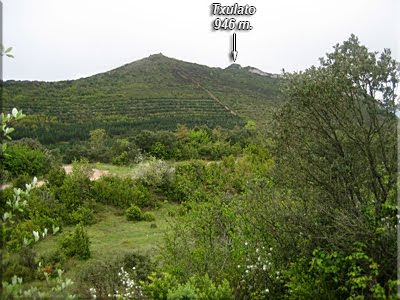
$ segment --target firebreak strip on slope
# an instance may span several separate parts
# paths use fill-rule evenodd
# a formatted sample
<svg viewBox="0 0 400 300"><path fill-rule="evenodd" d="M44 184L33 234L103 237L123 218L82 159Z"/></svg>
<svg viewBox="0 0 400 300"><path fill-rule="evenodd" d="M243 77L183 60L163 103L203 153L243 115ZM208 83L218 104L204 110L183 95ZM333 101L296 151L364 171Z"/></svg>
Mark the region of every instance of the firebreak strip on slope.
<svg viewBox="0 0 400 300"><path fill-rule="evenodd" d="M201 85L200 83L186 75L181 71L177 71L177 74L183 78L192 82L202 89L214 100L220 105L233 115L238 116L239 116L237 112L230 108L216 97L213 93Z"/></svg>

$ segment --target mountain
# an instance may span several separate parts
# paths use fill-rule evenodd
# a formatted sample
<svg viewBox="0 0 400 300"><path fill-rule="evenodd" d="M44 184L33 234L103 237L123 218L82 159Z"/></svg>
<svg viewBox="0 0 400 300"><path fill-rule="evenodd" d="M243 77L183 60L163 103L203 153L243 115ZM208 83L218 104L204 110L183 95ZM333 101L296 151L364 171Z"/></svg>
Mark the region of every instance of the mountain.
<svg viewBox="0 0 400 300"><path fill-rule="evenodd" d="M174 130L177 124L185 124L190 127L197 125L218 126L229 128L239 125L243 125L246 120L253 119L262 124L266 122L272 109L279 103L279 78L250 67L243 68L238 65L232 65L226 69L214 68L169 58L161 54L156 54L110 71L85 78L55 82L25 81L6 81L3 85L3 109L8 112L14 107L20 108L29 116L19 123L15 138L26 136L37 138L43 143L49 144L87 139L89 131L98 128L105 128L110 135L127 135L144 129L157 130L165 129Z"/></svg>

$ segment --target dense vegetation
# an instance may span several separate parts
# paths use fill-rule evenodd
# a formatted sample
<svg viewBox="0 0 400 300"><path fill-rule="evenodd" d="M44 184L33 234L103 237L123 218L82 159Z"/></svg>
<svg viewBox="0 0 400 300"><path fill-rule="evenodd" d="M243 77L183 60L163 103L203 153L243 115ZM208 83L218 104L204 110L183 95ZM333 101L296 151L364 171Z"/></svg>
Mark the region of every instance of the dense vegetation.
<svg viewBox="0 0 400 300"><path fill-rule="evenodd" d="M1 195L3 270L2 275L4 299L56 297L144 299L395 299L399 283L396 275L397 187L397 142L396 91L399 80L398 65L387 49L379 56L360 44L353 35L321 60L321 65L298 73L284 74L281 88L286 100L273 115L268 129L254 121L232 128L181 125L165 130L146 130L117 137L101 126L90 130L87 137L69 149L49 151L37 141L26 139L7 143L2 155L3 178L13 179L14 188L5 189ZM12 115L2 115L3 136L11 135L10 123L20 123L28 118L14 109ZM114 171L96 180L90 177L92 166L102 167L98 162L113 163L107 167ZM60 161L73 161L73 172L67 175ZM39 188L36 177L30 184L32 176L42 177L46 183ZM163 76L174 76L167 72Z"/></svg>
<svg viewBox="0 0 400 300"><path fill-rule="evenodd" d="M158 54L105 73L73 81L43 82L8 81L3 84L3 105L5 110L10 110L14 107L20 107L28 116L16 125L14 138L29 137L37 139L44 144L57 144L63 142L81 141L88 139L90 130L104 128L109 136L129 136L144 130L175 130L177 124L184 124L190 128L203 125L213 128L218 126L228 128L244 124L244 119L258 119L264 123L265 111L270 111L271 106L278 102L278 79L254 74L243 69L219 69L183 62Z"/></svg>

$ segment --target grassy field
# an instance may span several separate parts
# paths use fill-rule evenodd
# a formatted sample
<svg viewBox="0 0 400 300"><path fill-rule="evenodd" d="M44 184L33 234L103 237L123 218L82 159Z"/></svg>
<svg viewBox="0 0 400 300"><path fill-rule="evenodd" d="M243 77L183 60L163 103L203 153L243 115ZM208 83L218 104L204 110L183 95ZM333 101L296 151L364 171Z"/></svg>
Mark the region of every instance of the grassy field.
<svg viewBox="0 0 400 300"><path fill-rule="evenodd" d="M118 166L110 164L101 163L97 163L93 165L93 168L95 168L99 170L108 171L110 175L116 175L120 177L132 177L136 174L135 168L136 170L137 165L131 166Z"/></svg>
<svg viewBox="0 0 400 300"><path fill-rule="evenodd" d="M90 241L91 258L85 262L72 258L67 261L66 275L68 277L74 279L83 265L92 261L99 260L105 260L124 255L124 253L138 252L141 253L147 253L154 257L156 256L163 244L163 236L167 232L169 222L173 222L172 218L168 216L168 211L176 209L176 205L167 203L163 203L161 208L151 211L155 214L156 220L152 222L135 222L127 221L123 211L110 206L99 206L99 211L96 216L99 221L93 225L86 227ZM40 256L47 257L57 249L57 243L61 235L48 237L34 246L34 251ZM63 231L69 231L74 228L67 227Z"/></svg>

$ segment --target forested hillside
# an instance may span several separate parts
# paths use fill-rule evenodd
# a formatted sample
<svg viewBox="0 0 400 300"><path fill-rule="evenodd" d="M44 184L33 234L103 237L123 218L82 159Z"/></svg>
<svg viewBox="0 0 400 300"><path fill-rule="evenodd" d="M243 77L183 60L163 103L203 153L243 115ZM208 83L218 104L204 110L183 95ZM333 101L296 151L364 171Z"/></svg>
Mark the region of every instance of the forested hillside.
<svg viewBox="0 0 400 300"><path fill-rule="evenodd" d="M77 80L56 82L48 82L8 81L4 83L3 101L4 109L9 110L17 106L29 116L18 124L14 138L29 137L38 139L41 143L50 144L83 140L88 139L91 130L103 127L109 135L128 136L145 129L156 130L175 130L178 124L184 124L191 128L197 125L205 125L212 129L216 127L231 128L237 125L241 126L249 119L259 120L260 124L264 124L273 107L279 102L279 92L278 85L279 79L250 72L246 69L228 68L224 70L181 61L156 54L108 72Z"/></svg>
<svg viewBox="0 0 400 300"><path fill-rule="evenodd" d="M279 79L255 69L232 65L226 71L182 62L157 55L90 78L58 83L10 82L5 83L7 105L22 107L27 116L15 107L1 116L0 194L2 299L142 299L171 300L290 299L399 299L399 282L397 277L398 189L397 139L399 66L387 48L380 54L370 51L353 35L320 60L320 66L312 66L301 72L285 73ZM276 106L280 94L285 101Z"/></svg>

